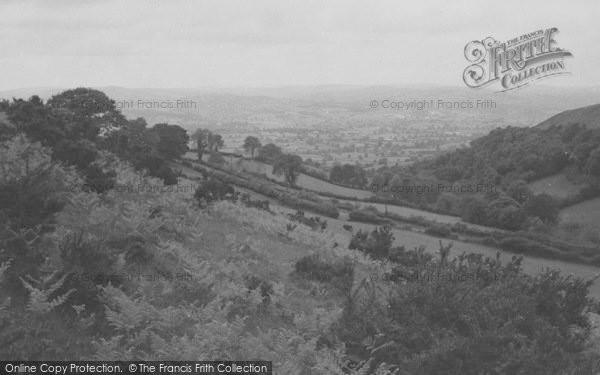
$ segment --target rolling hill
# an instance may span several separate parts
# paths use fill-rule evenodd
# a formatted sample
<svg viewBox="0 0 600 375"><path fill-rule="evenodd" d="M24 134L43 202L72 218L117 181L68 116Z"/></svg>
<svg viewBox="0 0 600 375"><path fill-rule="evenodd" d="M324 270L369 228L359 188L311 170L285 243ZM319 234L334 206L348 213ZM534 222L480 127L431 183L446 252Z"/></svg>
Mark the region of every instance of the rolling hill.
<svg viewBox="0 0 600 375"><path fill-rule="evenodd" d="M537 125L536 128L546 129L552 126L565 125L578 123L585 125L589 128L600 128L600 104L593 105L571 110L564 111L554 116L553 116Z"/></svg>

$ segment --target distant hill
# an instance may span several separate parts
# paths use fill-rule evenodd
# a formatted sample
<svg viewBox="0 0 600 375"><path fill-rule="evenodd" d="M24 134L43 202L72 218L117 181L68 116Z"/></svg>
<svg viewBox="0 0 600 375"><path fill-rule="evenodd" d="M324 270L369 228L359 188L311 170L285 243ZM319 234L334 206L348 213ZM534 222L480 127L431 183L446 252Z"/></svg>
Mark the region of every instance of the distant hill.
<svg viewBox="0 0 600 375"><path fill-rule="evenodd" d="M552 126L565 125L577 123L584 124L589 128L593 128L595 129L600 128L600 103L599 104L593 105L565 111L553 116L537 125L536 127L542 129L546 129Z"/></svg>

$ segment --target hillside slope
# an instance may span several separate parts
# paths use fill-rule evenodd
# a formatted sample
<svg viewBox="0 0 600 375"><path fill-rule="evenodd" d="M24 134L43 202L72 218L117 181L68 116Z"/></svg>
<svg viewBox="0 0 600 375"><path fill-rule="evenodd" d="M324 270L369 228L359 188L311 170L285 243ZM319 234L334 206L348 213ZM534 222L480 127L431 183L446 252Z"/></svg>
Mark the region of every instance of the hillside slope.
<svg viewBox="0 0 600 375"><path fill-rule="evenodd" d="M564 111L546 120L535 126L536 128L547 129L553 126L566 125L578 123L594 129L600 128L600 104L593 105Z"/></svg>

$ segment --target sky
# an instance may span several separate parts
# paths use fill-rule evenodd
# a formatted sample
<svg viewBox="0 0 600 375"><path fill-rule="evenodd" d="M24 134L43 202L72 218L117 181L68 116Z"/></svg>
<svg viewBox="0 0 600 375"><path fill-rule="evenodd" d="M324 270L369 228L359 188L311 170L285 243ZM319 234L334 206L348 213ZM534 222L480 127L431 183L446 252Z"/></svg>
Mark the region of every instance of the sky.
<svg viewBox="0 0 600 375"><path fill-rule="evenodd" d="M252 0L189 1L185 0L106 1L74 0L30 1L1 0L0 5L0 90L34 87L118 86L136 88L257 87L287 85L351 84L356 85L425 85L464 86L461 75L468 64L464 56L465 44L491 36L502 42L536 30L556 27L560 30L556 37L559 47L569 50L574 56L565 61L570 75L544 80L549 84L561 86L600 86L600 71L597 67L600 56L600 2L596 0L470 1L462 0L406 1Z"/></svg>

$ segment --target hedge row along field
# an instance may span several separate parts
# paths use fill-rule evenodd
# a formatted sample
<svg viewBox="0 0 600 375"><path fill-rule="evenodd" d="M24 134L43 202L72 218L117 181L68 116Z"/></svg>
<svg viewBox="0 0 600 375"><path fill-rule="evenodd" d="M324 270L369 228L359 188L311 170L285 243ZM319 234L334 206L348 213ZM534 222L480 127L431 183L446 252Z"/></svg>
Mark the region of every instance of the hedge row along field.
<svg viewBox="0 0 600 375"><path fill-rule="evenodd" d="M311 211L328 217L335 218L339 218L339 211L334 205L318 198L316 195L304 192L291 193L287 190L275 186L271 183L262 181L258 179L236 175L214 168L197 163L192 163L188 161L182 161L181 164L194 170L206 176L212 176L226 183L242 187L277 200L283 204L291 208Z"/></svg>

